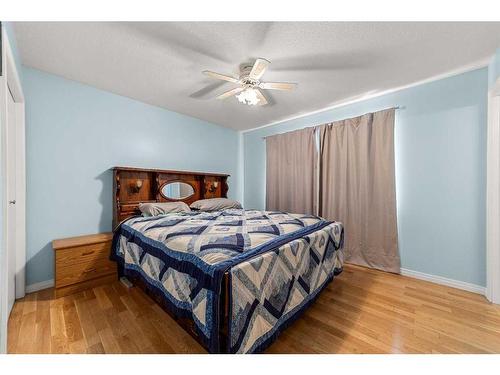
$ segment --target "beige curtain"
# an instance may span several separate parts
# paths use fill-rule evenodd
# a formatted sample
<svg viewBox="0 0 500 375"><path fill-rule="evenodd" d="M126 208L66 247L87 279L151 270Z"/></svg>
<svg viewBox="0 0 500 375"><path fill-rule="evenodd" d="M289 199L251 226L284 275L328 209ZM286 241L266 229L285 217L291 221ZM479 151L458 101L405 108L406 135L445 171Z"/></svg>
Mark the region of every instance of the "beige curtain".
<svg viewBox="0 0 500 375"><path fill-rule="evenodd" d="M394 146L394 108L324 125L320 129L321 154L320 159L320 215L328 219L343 222L345 230L344 249L347 262L397 273L400 273L400 260L397 243Z"/></svg>
<svg viewBox="0 0 500 375"><path fill-rule="evenodd" d="M266 209L298 213L317 214L317 164L318 155L314 128L306 128L300 130L272 136L266 138Z"/></svg>

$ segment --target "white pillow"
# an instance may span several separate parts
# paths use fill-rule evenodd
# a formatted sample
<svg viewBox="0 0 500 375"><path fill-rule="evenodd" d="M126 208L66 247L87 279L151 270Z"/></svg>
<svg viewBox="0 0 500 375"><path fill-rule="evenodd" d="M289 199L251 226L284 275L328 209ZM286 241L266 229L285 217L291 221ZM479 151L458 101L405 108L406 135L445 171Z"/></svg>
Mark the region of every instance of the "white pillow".
<svg viewBox="0 0 500 375"><path fill-rule="evenodd" d="M189 212L191 211L189 207L186 203L182 202L168 202L158 203L139 203L139 209L144 216L156 216L169 213Z"/></svg>
<svg viewBox="0 0 500 375"><path fill-rule="evenodd" d="M242 208L241 204L237 201L225 198L213 198L211 199L204 199L193 202L190 206L193 209L203 211L214 211L228 209L240 209Z"/></svg>

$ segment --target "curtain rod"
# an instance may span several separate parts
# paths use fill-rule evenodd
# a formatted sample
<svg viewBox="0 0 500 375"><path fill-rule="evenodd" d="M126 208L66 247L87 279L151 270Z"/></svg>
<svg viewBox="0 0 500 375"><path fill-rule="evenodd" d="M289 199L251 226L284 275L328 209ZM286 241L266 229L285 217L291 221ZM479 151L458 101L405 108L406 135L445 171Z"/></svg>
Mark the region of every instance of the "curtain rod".
<svg viewBox="0 0 500 375"><path fill-rule="evenodd" d="M384 109L382 109L375 112L378 112L383 111L389 109L393 109L397 110L401 109L405 109L405 106L394 106L396 107L391 107ZM264 136L260 138L264 140L268 137L273 135L269 135L270 136ZM311 127L314 128L322 125L316 125ZM309 127L305 127L301 129L304 129L309 128ZM364 115L365 114L359 116L355 116L355 117L359 117ZM278 133L281 134L285 134L286 132L284 133ZM369 112L372 113L376 113L374 112ZM300 129L296 129L299 130L301 130ZM339 121L341 121L340 119ZM274 135L276 134L272 134Z"/></svg>

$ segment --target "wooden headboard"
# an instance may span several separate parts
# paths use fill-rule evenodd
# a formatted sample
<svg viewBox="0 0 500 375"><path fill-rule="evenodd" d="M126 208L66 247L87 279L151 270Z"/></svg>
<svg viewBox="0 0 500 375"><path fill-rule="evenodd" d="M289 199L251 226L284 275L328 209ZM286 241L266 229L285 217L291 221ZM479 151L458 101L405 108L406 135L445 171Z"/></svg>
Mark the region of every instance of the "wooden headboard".
<svg viewBox="0 0 500 375"><path fill-rule="evenodd" d="M200 199L217 198L226 198L228 189L227 180L228 174L207 173L197 172L151 169L147 169L128 167L113 167L113 228L122 221L132 216L140 214L138 207L140 202L164 202L181 201L190 204L195 201ZM189 184L193 189L194 193L181 199L172 199L162 194L162 188L167 184L172 182L183 182Z"/></svg>

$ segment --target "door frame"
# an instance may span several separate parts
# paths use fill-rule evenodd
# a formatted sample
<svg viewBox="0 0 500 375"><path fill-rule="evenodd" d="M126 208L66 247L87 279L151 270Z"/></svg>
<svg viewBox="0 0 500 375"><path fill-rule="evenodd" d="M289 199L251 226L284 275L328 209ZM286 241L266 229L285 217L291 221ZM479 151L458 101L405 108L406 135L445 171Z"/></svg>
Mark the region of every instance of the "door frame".
<svg viewBox="0 0 500 375"><path fill-rule="evenodd" d="M16 120L16 225L16 299L24 296L25 290L26 242L26 179L25 156L25 99L10 43L3 23L1 27L2 66L0 80L0 128L1 189L1 200L0 205L2 212L2 216L0 252L0 285L4 285L0 291L0 353L6 353L8 312L6 282L8 277L7 266L7 251L6 244L8 199L7 194L6 174L7 169L6 156L6 136L8 115L7 104L9 88L15 103Z"/></svg>
<svg viewBox="0 0 500 375"><path fill-rule="evenodd" d="M488 93L488 107L487 162L487 200L486 204L487 216L487 222L486 235L487 243L486 266L487 275L486 284L486 296L489 301L500 305L500 79L499 77Z"/></svg>

